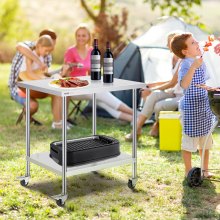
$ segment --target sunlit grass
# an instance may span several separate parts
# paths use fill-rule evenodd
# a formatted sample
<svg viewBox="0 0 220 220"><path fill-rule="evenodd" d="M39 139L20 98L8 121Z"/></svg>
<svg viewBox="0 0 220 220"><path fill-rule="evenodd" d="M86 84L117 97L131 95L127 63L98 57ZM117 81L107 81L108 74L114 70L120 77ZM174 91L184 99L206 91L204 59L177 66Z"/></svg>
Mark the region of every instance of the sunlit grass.
<svg viewBox="0 0 220 220"><path fill-rule="evenodd" d="M220 183L205 181L200 188L189 188L184 179L184 169L180 152L160 152L157 139L147 136L150 127L146 126L143 130L143 135L138 145L138 181L134 191L130 190L127 186L127 183L132 174L130 165L125 165L100 171L98 174L91 173L68 177L67 185L68 199L64 208L59 208L50 196L61 193L61 187L62 181L61 177L36 165L31 164L31 177L27 187L22 187L16 178L25 174L25 123L23 122L16 126L15 123L17 117L20 112L21 107L10 99L7 88L7 82L9 70L9 65L0 65L0 86L1 90L0 97L1 102L0 109L1 114L0 121L0 168L1 172L0 183L0 219L98 219L120 219L124 220L131 219L176 219L219 219L219 201ZM49 151L49 146L50 142L61 139L61 133L51 129L52 116L51 115L49 99L40 101L40 108L35 117L44 123L42 127L31 126L31 153ZM121 124L117 120L98 118L97 125L97 132L100 133L113 136L119 140L121 145L121 151L131 153L131 144L124 141L124 135L131 130L130 124ZM91 135L92 121L80 116L77 120L77 126L73 127L68 133L68 138L73 138L87 136ZM219 131L217 128L214 134L215 145L211 153L211 158L210 167L219 168L220 144ZM193 154L193 166L200 166L200 160L197 154Z"/></svg>

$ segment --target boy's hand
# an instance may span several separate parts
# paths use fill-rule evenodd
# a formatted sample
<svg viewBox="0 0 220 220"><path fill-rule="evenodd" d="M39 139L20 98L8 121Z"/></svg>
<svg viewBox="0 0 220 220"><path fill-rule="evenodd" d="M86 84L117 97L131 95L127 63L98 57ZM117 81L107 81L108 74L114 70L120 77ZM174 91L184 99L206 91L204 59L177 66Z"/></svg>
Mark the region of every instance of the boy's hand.
<svg viewBox="0 0 220 220"><path fill-rule="evenodd" d="M203 59L201 56L200 58L196 58L192 64L192 66L191 67L195 69L199 68L202 64L203 63Z"/></svg>

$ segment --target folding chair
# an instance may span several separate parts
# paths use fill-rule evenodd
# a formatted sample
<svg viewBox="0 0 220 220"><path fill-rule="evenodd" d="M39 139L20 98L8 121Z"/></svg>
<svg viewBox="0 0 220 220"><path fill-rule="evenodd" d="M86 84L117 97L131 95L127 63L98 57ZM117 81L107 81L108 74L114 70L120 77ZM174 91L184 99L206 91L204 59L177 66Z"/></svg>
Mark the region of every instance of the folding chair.
<svg viewBox="0 0 220 220"><path fill-rule="evenodd" d="M16 121L16 125L18 125L22 120L24 116L25 112L24 108L23 107L22 110L20 114L19 113L18 117Z"/></svg>
<svg viewBox="0 0 220 220"><path fill-rule="evenodd" d="M76 120L80 113L82 115L87 119L88 119L88 117L83 111L81 108L82 108L82 104L83 100L75 101L72 99L70 99L70 104L74 105L73 106L72 110L69 112L67 121L71 123L71 124L75 124L76 126Z"/></svg>
<svg viewBox="0 0 220 220"><path fill-rule="evenodd" d="M16 125L18 125L22 120L25 116L25 107L23 107L21 112L18 116L17 120L16 121ZM42 124L42 123L32 117L30 119L30 123L31 123L37 126L41 126Z"/></svg>

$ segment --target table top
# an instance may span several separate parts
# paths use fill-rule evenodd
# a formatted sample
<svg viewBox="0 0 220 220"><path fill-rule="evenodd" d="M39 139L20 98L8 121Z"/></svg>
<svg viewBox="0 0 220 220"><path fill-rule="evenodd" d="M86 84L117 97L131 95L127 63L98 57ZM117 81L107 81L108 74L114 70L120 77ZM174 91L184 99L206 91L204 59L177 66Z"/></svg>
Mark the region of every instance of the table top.
<svg viewBox="0 0 220 220"><path fill-rule="evenodd" d="M118 91L122 90L135 89L142 88L146 87L146 84L141 82L137 82L133 81L114 78L114 82L112 83L105 83L104 84L102 80L92 80L91 81L90 76L86 76L82 77L76 77L83 80L88 80L89 84L89 85L83 87L69 88L61 88L55 87L49 83L55 79L51 79L35 80L18 82L17 85L20 87L42 92L54 95L61 96L70 96L86 94L98 93L110 91Z"/></svg>

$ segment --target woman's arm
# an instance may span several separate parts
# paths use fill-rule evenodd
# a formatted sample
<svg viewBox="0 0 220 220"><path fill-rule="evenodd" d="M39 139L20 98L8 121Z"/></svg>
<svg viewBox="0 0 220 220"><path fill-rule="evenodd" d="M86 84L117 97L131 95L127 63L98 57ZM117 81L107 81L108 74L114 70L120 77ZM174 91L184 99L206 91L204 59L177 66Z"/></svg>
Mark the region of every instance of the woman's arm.
<svg viewBox="0 0 220 220"><path fill-rule="evenodd" d="M171 80L160 85L148 88L142 90L142 94L141 94L144 99L153 91L156 90L165 90L171 88L172 88L177 84L178 80L178 69L177 69Z"/></svg>
<svg viewBox="0 0 220 220"><path fill-rule="evenodd" d="M61 74L59 74L63 77L66 77L70 75L71 69L69 65L67 64L69 63L64 63L62 67Z"/></svg>
<svg viewBox="0 0 220 220"><path fill-rule="evenodd" d="M166 82L164 82L164 83L157 86L149 87L141 90L141 97L144 99L146 99L147 96L151 94L152 91L157 90L163 90L174 87L177 83L178 79L178 75L176 72L173 77L170 81Z"/></svg>
<svg viewBox="0 0 220 220"><path fill-rule="evenodd" d="M177 61L180 59L174 56L173 57L172 63L173 65L173 69L176 69L174 74L171 80L166 82L160 83L159 85L153 86L149 86L148 84L148 88L144 89L141 94L142 98L146 99L147 96L151 94L152 91L157 90L165 90L171 88L172 88L177 84L178 80L178 72L180 64L181 63Z"/></svg>
<svg viewBox="0 0 220 220"><path fill-rule="evenodd" d="M176 71L171 80L161 85L151 88L151 91L156 90L165 90L171 88L172 88L177 84L178 80L178 71Z"/></svg>

